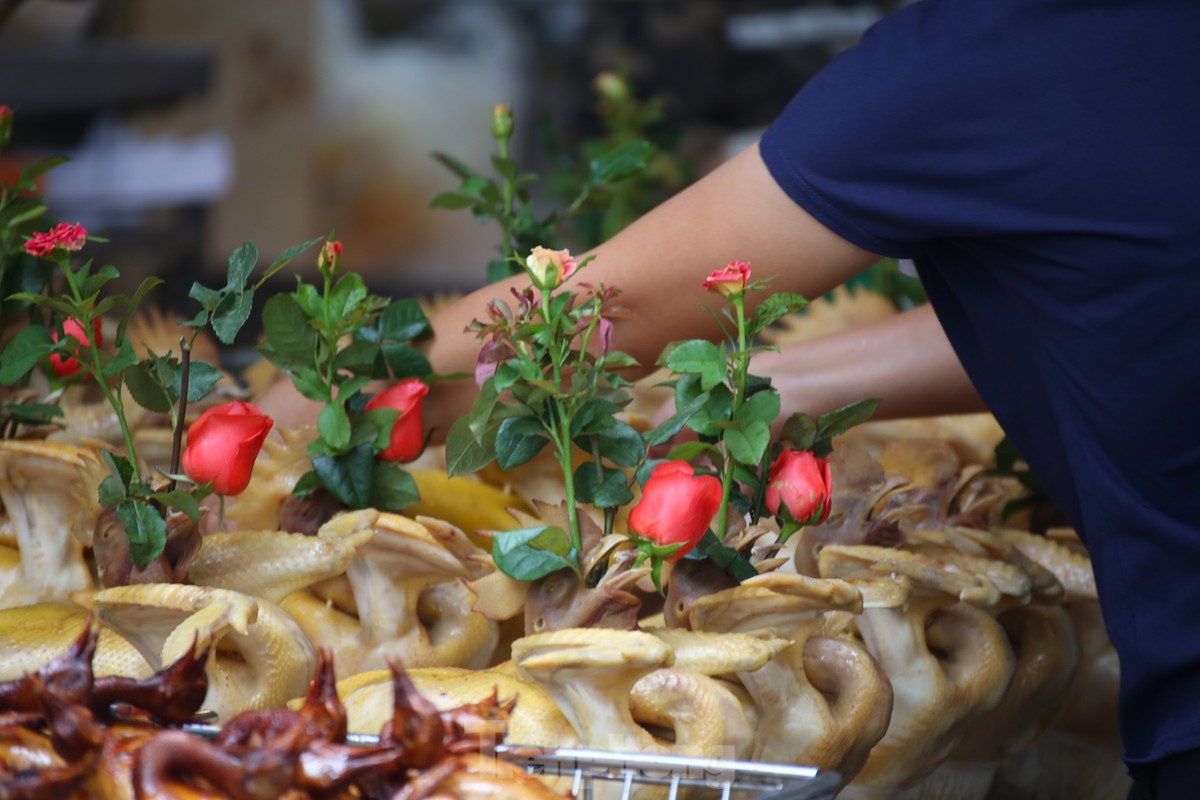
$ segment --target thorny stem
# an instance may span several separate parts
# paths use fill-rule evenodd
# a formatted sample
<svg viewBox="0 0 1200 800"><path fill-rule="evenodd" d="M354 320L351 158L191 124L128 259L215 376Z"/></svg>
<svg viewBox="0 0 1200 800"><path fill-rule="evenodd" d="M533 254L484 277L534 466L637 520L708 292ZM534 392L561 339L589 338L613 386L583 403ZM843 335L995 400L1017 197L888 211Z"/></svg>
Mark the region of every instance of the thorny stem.
<svg viewBox="0 0 1200 800"><path fill-rule="evenodd" d="M504 204L503 213L499 219L502 230L502 248L509 251L502 256L507 257L510 253L514 256L518 255L515 243L510 242L511 231L512 208L515 192L515 188L511 180L507 176L503 176L503 194ZM501 159L509 159L508 138L500 138L497 143Z"/></svg>
<svg viewBox="0 0 1200 800"><path fill-rule="evenodd" d="M176 418L174 422L172 452L170 464L170 474L173 476L179 473L189 385L191 344L182 336L180 340L181 354L181 386ZM172 477L169 482L167 492L173 491L177 484L176 478Z"/></svg>
<svg viewBox="0 0 1200 800"><path fill-rule="evenodd" d="M333 389L335 381L335 362L338 335L331 321L330 299L332 286L332 275L327 272L324 276L323 303L323 316L326 329L323 333L327 350L326 383L331 398L333 395Z"/></svg>
<svg viewBox="0 0 1200 800"><path fill-rule="evenodd" d="M576 506L571 455L570 417L561 399L563 392L561 369L562 354L555 336L551 308L552 293L550 289L542 287L542 314L546 324L545 337L544 341L551 361L555 394L552 402L557 418L557 428L554 441L564 478L569 534L578 561L581 554L581 537Z"/></svg>
<svg viewBox="0 0 1200 800"><path fill-rule="evenodd" d="M746 324L743 293L739 293L730 297L736 309L738 330L737 350L733 356L734 365L733 374L734 387L731 416L735 417L745 397L745 388L748 359L746 355ZM716 534L719 539L723 540L727 529L728 507L732 491L733 475L736 464L727 446L724 446L724 460L722 470L722 498L718 513Z"/></svg>

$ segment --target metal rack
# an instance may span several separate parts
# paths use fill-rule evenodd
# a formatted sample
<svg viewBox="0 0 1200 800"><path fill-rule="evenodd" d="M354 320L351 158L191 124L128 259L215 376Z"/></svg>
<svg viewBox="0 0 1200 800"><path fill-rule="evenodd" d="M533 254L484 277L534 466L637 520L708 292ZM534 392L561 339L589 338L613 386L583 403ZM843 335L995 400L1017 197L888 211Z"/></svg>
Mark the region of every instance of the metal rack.
<svg viewBox="0 0 1200 800"><path fill-rule="evenodd" d="M523 767L531 774L572 778L571 794L580 800L594 800L601 787L607 787L603 793L607 798L613 789L620 787L620 800L629 800L635 786L666 786L668 800L677 800L681 789L702 790L702 796L730 800L735 797L759 800L832 800L838 791L839 779L835 772L819 772L814 768L731 760L634 753L622 753L590 749L550 748L505 744L495 746L496 756ZM188 724L184 729L203 738L214 739L220 728L210 724ZM378 736L362 734L348 734L346 743L365 746L378 745Z"/></svg>

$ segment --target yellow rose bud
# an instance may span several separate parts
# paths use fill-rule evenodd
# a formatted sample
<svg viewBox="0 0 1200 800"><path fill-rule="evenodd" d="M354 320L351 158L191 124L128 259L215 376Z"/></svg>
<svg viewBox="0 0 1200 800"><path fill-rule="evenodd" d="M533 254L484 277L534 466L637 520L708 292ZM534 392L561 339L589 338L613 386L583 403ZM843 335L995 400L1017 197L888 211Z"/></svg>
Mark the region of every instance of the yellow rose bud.
<svg viewBox="0 0 1200 800"><path fill-rule="evenodd" d="M491 132L493 137L498 140L506 140L512 136L514 127L512 116L509 107L504 104L495 104L492 111Z"/></svg>

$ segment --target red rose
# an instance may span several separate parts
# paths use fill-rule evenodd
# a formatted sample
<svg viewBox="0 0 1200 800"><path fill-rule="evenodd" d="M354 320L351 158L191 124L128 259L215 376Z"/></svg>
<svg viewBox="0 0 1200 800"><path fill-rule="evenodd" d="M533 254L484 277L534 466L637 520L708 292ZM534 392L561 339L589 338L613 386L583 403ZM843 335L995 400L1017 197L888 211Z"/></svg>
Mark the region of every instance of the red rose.
<svg viewBox="0 0 1200 800"><path fill-rule="evenodd" d="M381 407L400 411L392 429L389 446L378 454L379 459L390 462L409 462L421 455L425 440L422 418L422 401L429 391L429 386L416 378L409 378L401 381L394 386L373 396L364 408L367 412Z"/></svg>
<svg viewBox="0 0 1200 800"><path fill-rule="evenodd" d="M76 224L61 223L49 231L34 234L25 244L26 253L35 257L44 257L52 254L55 250L59 249L69 252L76 252L82 248L87 238L87 232L82 225Z"/></svg>
<svg viewBox="0 0 1200 800"><path fill-rule="evenodd" d="M190 426L187 433L187 445L182 457L182 465L186 475L198 483L212 482L214 491L221 495L236 495L244 491L250 480L254 463L273 424L273 420L260 412L256 406L240 401L233 401L207 409Z"/></svg>
<svg viewBox="0 0 1200 800"><path fill-rule="evenodd" d="M722 496L721 482L714 475L695 476L692 466L685 461L670 461L657 465L645 485L642 498L629 514L629 529L661 546L680 543L682 547L670 556L670 560L677 560L693 548L706 531L720 507Z"/></svg>
<svg viewBox="0 0 1200 800"><path fill-rule="evenodd" d="M828 516L831 503L831 475L828 459L817 458L811 451L785 450L771 467L769 482L766 493L766 506L773 515L779 515L781 503L796 522L818 524Z"/></svg>
<svg viewBox="0 0 1200 800"><path fill-rule="evenodd" d="M711 272L708 278L702 282L702 286L710 291L718 293L727 298L734 294L742 292L751 274L750 266L747 262L730 262L724 269Z"/></svg>
<svg viewBox="0 0 1200 800"><path fill-rule="evenodd" d="M81 370L82 366L76 358L58 353L54 353L47 357L51 368L57 376L64 378L73 376ZM78 319L69 318L63 321L63 333L72 337L79 341L81 345L74 351L77 355L81 347L90 347L91 343L85 332L82 324ZM94 340L97 346L102 346L101 320L96 317L93 321ZM55 330L51 335L52 340L57 343L61 336Z"/></svg>

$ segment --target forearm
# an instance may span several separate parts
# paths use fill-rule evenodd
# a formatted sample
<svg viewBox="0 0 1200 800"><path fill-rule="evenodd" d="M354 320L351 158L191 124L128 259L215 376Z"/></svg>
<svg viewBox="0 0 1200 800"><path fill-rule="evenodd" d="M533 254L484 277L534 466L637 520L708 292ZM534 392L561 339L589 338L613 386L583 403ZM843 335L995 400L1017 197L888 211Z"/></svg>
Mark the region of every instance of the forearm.
<svg viewBox="0 0 1200 800"><path fill-rule="evenodd" d="M733 260L750 262L755 279L773 278L771 288L818 297L876 261L878 257L848 243L815 221L780 190L763 163L756 147L751 147L657 208L590 253L576 255L580 259L596 256L576 280L618 287L622 292L619 300L634 316L616 321L612 346L633 355L648 371L669 341L693 338L719 339L721 332L707 306L719 306L700 284L709 273ZM528 287L528 277L522 275L482 288L437 314L431 321L436 334L425 350L436 373L472 371L480 347L472 335L463 331L475 317L482 318L489 299L512 300L510 290ZM441 432L468 411L474 393L446 387L427 403L430 425ZM767 296L759 291L750 300Z"/></svg>
<svg viewBox="0 0 1200 800"><path fill-rule="evenodd" d="M751 364L753 373L770 376L783 401L782 419L797 411L816 416L861 399L876 397L883 399L875 419L890 419L983 411L987 409L967 376L929 305L870 324L786 347L780 352L757 355Z"/></svg>

